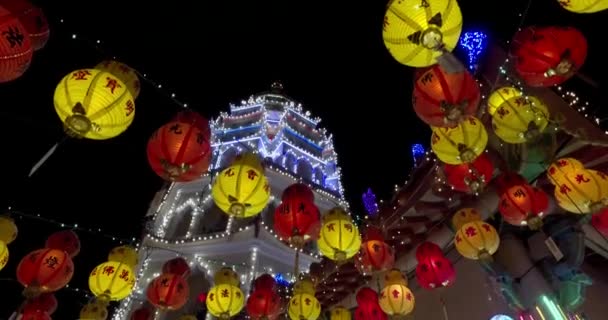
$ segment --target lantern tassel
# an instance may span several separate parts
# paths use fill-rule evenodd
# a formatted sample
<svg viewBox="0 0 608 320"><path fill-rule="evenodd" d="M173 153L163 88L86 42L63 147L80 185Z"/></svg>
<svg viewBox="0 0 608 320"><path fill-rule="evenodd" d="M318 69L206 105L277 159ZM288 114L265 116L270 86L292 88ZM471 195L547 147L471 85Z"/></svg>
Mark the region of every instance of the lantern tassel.
<svg viewBox="0 0 608 320"><path fill-rule="evenodd" d="M67 135L65 137L53 145L42 157L31 169L29 173L28 178L32 176L48 159L52 156L57 149L59 145L67 139Z"/></svg>

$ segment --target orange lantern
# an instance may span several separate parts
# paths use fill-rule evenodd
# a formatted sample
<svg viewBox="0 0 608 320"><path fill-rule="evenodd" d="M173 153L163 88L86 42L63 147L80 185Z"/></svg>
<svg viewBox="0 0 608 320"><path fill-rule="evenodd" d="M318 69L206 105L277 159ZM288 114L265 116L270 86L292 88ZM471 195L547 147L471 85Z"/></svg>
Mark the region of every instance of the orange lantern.
<svg viewBox="0 0 608 320"><path fill-rule="evenodd" d="M545 192L539 189L526 184L520 184L510 188L501 196L500 201L499 210L505 221L510 224L518 226L527 225L530 229L535 230L539 229L542 224L542 218L549 205L549 199Z"/></svg>
<svg viewBox="0 0 608 320"><path fill-rule="evenodd" d="M74 265L69 255L65 251L56 249L47 249L36 250L25 256L20 262L17 268L17 279L26 289L23 294L33 297L45 292L54 292L64 287L71 280L74 270Z"/></svg>
<svg viewBox="0 0 608 320"><path fill-rule="evenodd" d="M25 28L16 15L12 13L4 7L0 6L0 28L3 32L3 36L0 39L0 83L11 81L20 77L28 68L31 62L33 51L28 31Z"/></svg>
<svg viewBox="0 0 608 320"><path fill-rule="evenodd" d="M392 247L384 241L384 238L381 231L377 228L373 227L368 227L365 231L362 244L354 263L361 273L370 274L374 271L383 271L392 268L394 263L394 251Z"/></svg>
<svg viewBox="0 0 608 320"><path fill-rule="evenodd" d="M146 292L146 295L149 302L156 307L162 310L176 310L181 308L187 301L189 293L189 288L187 283L180 275L165 273L154 279L149 285Z"/></svg>

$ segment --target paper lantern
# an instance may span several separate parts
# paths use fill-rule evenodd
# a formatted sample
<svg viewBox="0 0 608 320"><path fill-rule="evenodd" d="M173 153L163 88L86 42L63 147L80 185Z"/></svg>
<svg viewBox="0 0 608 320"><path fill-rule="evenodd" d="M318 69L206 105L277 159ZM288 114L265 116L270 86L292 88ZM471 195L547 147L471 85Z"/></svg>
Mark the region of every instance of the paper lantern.
<svg viewBox="0 0 608 320"><path fill-rule="evenodd" d="M501 196L498 209L506 222L513 225L520 226L527 225L533 230L537 230L542 226L542 222L541 218L544 216L549 205L549 199L545 192L540 189L534 187L527 184L522 184L511 187Z"/></svg>
<svg viewBox="0 0 608 320"><path fill-rule="evenodd" d="M484 152L470 163L463 163L458 165L446 164L444 166L444 171L447 182L453 189L460 192L475 193L480 193L492 178L494 170L494 167L488 155Z"/></svg>
<svg viewBox="0 0 608 320"><path fill-rule="evenodd" d="M553 162L549 167L547 171L548 180L554 185L559 185L568 180L566 176L579 169L584 168L583 164L579 161L573 158L562 158Z"/></svg>
<svg viewBox="0 0 608 320"><path fill-rule="evenodd" d="M465 70L457 73L448 73L439 65L437 64L429 68L421 70L416 73L416 79L412 96L414 109L419 118L428 125L439 127L453 127L467 117L475 115L480 101L480 92L478 84L469 72Z"/></svg>
<svg viewBox="0 0 608 320"><path fill-rule="evenodd" d="M131 320L152 320L153 318L153 312L148 308L144 306L136 310L131 314L130 319Z"/></svg>
<svg viewBox="0 0 608 320"><path fill-rule="evenodd" d="M601 234L605 237L608 237L608 208L604 208L598 213L593 215L591 221L592 226Z"/></svg>
<svg viewBox="0 0 608 320"><path fill-rule="evenodd" d="M436 156L444 163L455 165L474 161L485 150L488 140L488 136L485 128L482 122L474 117L469 117L453 128L437 127L432 127L431 147Z"/></svg>
<svg viewBox="0 0 608 320"><path fill-rule="evenodd" d="M237 156L232 165L221 171L215 180L212 189L212 196L216 205L224 212L238 218L246 218L254 216L260 213L266 206L270 197L270 186L266 177L264 174L264 170L257 156L250 154Z"/></svg>
<svg viewBox="0 0 608 320"><path fill-rule="evenodd" d="M236 286L238 287L240 283L238 275L235 271L228 267L223 267L214 274L214 284L216 285L221 284L225 284L229 285Z"/></svg>
<svg viewBox="0 0 608 320"><path fill-rule="evenodd" d="M499 247L500 241L499 235L493 226L487 223L480 221L473 221L465 224L458 230L455 236L455 245L457 250L463 257L474 260L491 260L491 255L495 253Z"/></svg>
<svg viewBox="0 0 608 320"><path fill-rule="evenodd" d="M457 44L462 28L462 15L456 0L425 0L421 2L411 1L390 1L383 21L383 38L385 45L392 56L399 62L405 65L415 67L426 67L437 63L437 59L442 53L442 49L452 51Z"/></svg>
<svg viewBox="0 0 608 320"><path fill-rule="evenodd" d="M443 252L441 248L437 245L434 243L427 241L423 241L416 249L415 256L417 261L419 262L425 260L429 257L443 256Z"/></svg>
<svg viewBox="0 0 608 320"><path fill-rule="evenodd" d="M78 137L97 140L103 140L115 137L124 132L133 122L135 111L134 99L124 83L111 73L93 69L79 69L65 76L60 82L56 88L54 96L54 102L55 110L59 117L64 123L65 128L68 134Z"/></svg>
<svg viewBox="0 0 608 320"><path fill-rule="evenodd" d="M49 314L43 311L37 310L24 310L22 314L21 315L20 320L52 320L52 319Z"/></svg>
<svg viewBox="0 0 608 320"><path fill-rule="evenodd" d="M26 288L25 295L33 297L41 293L57 291L67 285L73 276L74 266L70 257L64 250L50 249L49 248L36 250L23 257L17 267L17 280Z"/></svg>
<svg viewBox="0 0 608 320"><path fill-rule="evenodd" d="M408 285L408 278L404 276L402 272L398 269L394 268L390 270L384 275L384 287L389 286L394 284L398 284L406 286Z"/></svg>
<svg viewBox="0 0 608 320"><path fill-rule="evenodd" d="M513 98L521 96L522 92L517 89L513 87L501 87L491 93L487 100L487 110L490 115L494 115L497 109L505 102Z"/></svg>
<svg viewBox="0 0 608 320"><path fill-rule="evenodd" d="M329 318L331 318L328 320L350 320L352 319L351 314L349 310L341 306L339 306L334 308L328 313L330 314Z"/></svg>
<svg viewBox="0 0 608 320"><path fill-rule="evenodd" d="M496 193L499 197L505 192L512 187L523 184L527 184L527 180L523 177L517 173L512 171L506 171L498 175L493 181L496 191Z"/></svg>
<svg viewBox="0 0 608 320"><path fill-rule="evenodd" d="M579 168L566 175L566 179L559 185L555 189L554 195L558 205L566 211L578 214L596 213L608 206L608 178L605 173L589 169Z"/></svg>
<svg viewBox="0 0 608 320"><path fill-rule="evenodd" d="M315 293L315 287L314 283L310 277L308 277L304 276L304 277L296 281L296 282L293 287L293 293L295 294L306 293L304 294L314 295Z"/></svg>
<svg viewBox="0 0 608 320"><path fill-rule="evenodd" d="M27 0L1 0L0 5L12 13L21 23L29 36L32 48L36 50L42 49L48 41L50 34L48 22L44 13L39 7L35 6Z"/></svg>
<svg viewBox="0 0 608 320"><path fill-rule="evenodd" d="M416 269L416 275L418 283L425 289L432 289L449 286L455 281L455 270L451 262L444 256L442 251L437 245L430 242L424 242L416 249L416 258L418 262Z"/></svg>
<svg viewBox="0 0 608 320"><path fill-rule="evenodd" d="M375 271L382 271L387 270L393 267L395 256L393 248L385 242L384 238L380 229L373 227L367 227L365 231L362 244L355 260L355 265L360 272L366 274L370 274Z"/></svg>
<svg viewBox="0 0 608 320"><path fill-rule="evenodd" d="M320 212L316 205L308 200L305 192L301 197L291 196L285 200L275 209L274 218L274 229L278 236L285 239L290 243L298 248L302 247L304 243L318 237L320 225Z"/></svg>
<svg viewBox="0 0 608 320"><path fill-rule="evenodd" d="M343 209L336 207L327 212L323 218L323 222L319 238L317 242L318 247L321 253L327 258L341 262L354 256L359 251L361 244L361 238L357 227Z"/></svg>
<svg viewBox="0 0 608 320"><path fill-rule="evenodd" d="M371 303L377 303L378 297L376 291L375 291L369 287L363 287L357 291L356 298L357 304L360 305Z"/></svg>
<svg viewBox="0 0 608 320"><path fill-rule="evenodd" d="M93 294L101 300L106 301L118 301L124 299L132 292L135 282L135 276L130 266L114 261L109 261L101 264L94 268L90 274L88 282L89 284L89 288Z"/></svg>
<svg viewBox="0 0 608 320"><path fill-rule="evenodd" d="M107 303L99 300L95 300L88 303L82 308L80 312L80 316L79 320L106 320L108 316Z"/></svg>
<svg viewBox="0 0 608 320"><path fill-rule="evenodd" d="M249 316L255 320L273 320L278 318L282 311L281 308L281 299L275 291L267 288L259 288L261 289L256 289L252 292L247 300L246 309Z"/></svg>
<svg viewBox="0 0 608 320"><path fill-rule="evenodd" d="M593 13L608 9L608 1L604 0L558 0L558 3L565 9L572 12L579 13Z"/></svg>
<svg viewBox="0 0 608 320"><path fill-rule="evenodd" d="M272 275L265 273L256 278L253 283L253 288L256 290L260 290L265 289L273 291L276 291L277 287L277 285L276 281Z"/></svg>
<svg viewBox="0 0 608 320"><path fill-rule="evenodd" d="M358 290L356 295L357 307L354 312L354 316L355 320L386 320L387 318L386 314L382 310L378 302L378 297L376 292L372 289L368 287L364 287Z"/></svg>
<svg viewBox="0 0 608 320"><path fill-rule="evenodd" d="M300 183L294 183L284 189L283 193L281 198L282 202L289 202L293 198L300 199L304 200L308 202L314 202L315 199L313 191L306 184Z"/></svg>
<svg viewBox="0 0 608 320"><path fill-rule="evenodd" d="M294 294L294 295L290 300L288 308L288 314L291 320L316 320L319 316L321 311L321 307L319 302L314 295L309 294L305 293Z"/></svg>
<svg viewBox="0 0 608 320"><path fill-rule="evenodd" d="M16 15L12 13L4 7L0 5L0 30L2 30L2 37L0 37L0 83L12 81L22 76L24 72L28 69L31 62L33 51L31 44L30 38L27 31Z"/></svg>
<svg viewBox="0 0 608 320"><path fill-rule="evenodd" d="M104 71L112 74L116 77L123 83L124 83L134 99L138 98L141 88L141 84L139 80L137 72L126 64L117 61L111 60L106 60L99 63L94 69Z"/></svg>
<svg viewBox="0 0 608 320"><path fill-rule="evenodd" d="M108 261L113 261L120 262L128 266L133 270L137 266L139 258L138 257L138 253L135 248L130 246L124 245L113 248L110 252L108 256Z"/></svg>
<svg viewBox="0 0 608 320"><path fill-rule="evenodd" d="M394 284L385 287L380 293L379 304L383 311L388 315L403 316L409 314L413 311L415 304L415 299L413 293L405 285L399 284Z"/></svg>
<svg viewBox="0 0 608 320"><path fill-rule="evenodd" d="M13 219L9 217L4 215L0 215L0 241L4 242L7 245L14 241L18 234L18 229Z"/></svg>
<svg viewBox="0 0 608 320"><path fill-rule="evenodd" d="M147 149L148 162L157 175L169 181L185 182L194 180L200 178L204 173L208 171L211 158L211 149L209 139L205 137L204 132L194 125L186 123L173 121L166 124L159 128L151 137L148 142Z"/></svg>
<svg viewBox="0 0 608 320"><path fill-rule="evenodd" d="M461 208L456 212L452 218L452 225L454 230L458 230L465 224L469 222L478 221L482 221L481 214L474 208Z"/></svg>
<svg viewBox="0 0 608 320"><path fill-rule="evenodd" d="M185 109L177 113L172 121L189 124L194 126L201 130L204 136L209 140L211 136L210 131L209 120L200 114L196 112L189 109Z"/></svg>
<svg viewBox="0 0 608 320"><path fill-rule="evenodd" d="M208 297L206 301L207 310L214 316L223 319L227 319L238 314L242 309L244 305L244 294L238 287L226 284L217 284L211 288L208 293Z"/></svg>
<svg viewBox="0 0 608 320"><path fill-rule="evenodd" d="M80 252L81 244L79 239L76 233L70 230L63 230L54 233L49 236L46 241L45 247L53 249L57 249L65 251L73 258Z"/></svg>
<svg viewBox="0 0 608 320"><path fill-rule="evenodd" d="M514 144L523 143L537 139L547 126L549 122L549 112L547 106L537 98L531 96L525 97L521 96L512 98L501 104L492 117L492 124L495 134L503 141Z"/></svg>
<svg viewBox="0 0 608 320"><path fill-rule="evenodd" d="M583 34L575 28L565 27L547 26L549 27L528 27L517 32L512 41L512 54L515 59L515 70L526 84L536 87L547 87L560 84L572 77L583 64L587 55L587 42Z"/></svg>
<svg viewBox="0 0 608 320"><path fill-rule="evenodd" d="M49 315L53 314L56 310L58 306L58 302L53 293L44 293L37 296L27 300L24 305L22 310L25 311L31 310L32 311L41 311L45 312Z"/></svg>
<svg viewBox="0 0 608 320"><path fill-rule="evenodd" d="M164 311L167 310L176 310L181 308L187 301L189 293L189 287L186 281L178 275L172 274L162 274L156 278L149 284L146 292L147 300L153 305L159 309Z"/></svg>
<svg viewBox="0 0 608 320"><path fill-rule="evenodd" d="M179 275L184 278L187 278L190 274L190 267L188 263L185 259L181 257L177 257L168 261L163 264L162 273L170 273Z"/></svg>
<svg viewBox="0 0 608 320"><path fill-rule="evenodd" d="M7 246L4 241L0 240L0 270L1 270L5 267L8 262L9 258L9 251Z"/></svg>

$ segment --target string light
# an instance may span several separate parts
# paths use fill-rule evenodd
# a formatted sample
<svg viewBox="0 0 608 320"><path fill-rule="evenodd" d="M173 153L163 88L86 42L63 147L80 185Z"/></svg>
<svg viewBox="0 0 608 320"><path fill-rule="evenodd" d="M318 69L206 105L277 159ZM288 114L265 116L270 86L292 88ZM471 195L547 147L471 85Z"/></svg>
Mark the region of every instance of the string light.
<svg viewBox="0 0 608 320"><path fill-rule="evenodd" d="M478 31L469 31L464 33L463 33L459 41L460 46L464 48L467 52L468 58L468 69L471 71L475 71L478 65L478 61L487 46L488 38L486 34L482 32Z"/></svg>
<svg viewBox="0 0 608 320"><path fill-rule="evenodd" d="M412 145L411 149L414 165L416 166L422 157L425 155L426 151L423 145L418 143Z"/></svg>
<svg viewBox="0 0 608 320"><path fill-rule="evenodd" d="M376 197L374 193L372 192L371 188L367 188L369 189L364 193L362 197L364 206L369 216L376 216L379 210L378 205L376 201Z"/></svg>

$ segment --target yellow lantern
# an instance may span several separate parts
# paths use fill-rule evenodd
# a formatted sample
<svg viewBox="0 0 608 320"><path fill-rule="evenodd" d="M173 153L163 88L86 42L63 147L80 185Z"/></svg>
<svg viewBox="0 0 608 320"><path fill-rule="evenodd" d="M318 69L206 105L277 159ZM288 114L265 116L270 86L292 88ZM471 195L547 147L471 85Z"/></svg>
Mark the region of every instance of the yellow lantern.
<svg viewBox="0 0 608 320"><path fill-rule="evenodd" d="M463 257L474 260L491 260L491 255L497 251L500 243L499 235L493 226L483 221L472 221L464 224L457 232L455 236L455 245L457 250Z"/></svg>
<svg viewBox="0 0 608 320"><path fill-rule="evenodd" d="M135 282L135 276L132 270L128 265L113 261L109 261L101 264L94 268L90 274L89 279L89 287L91 291L99 300L106 301L118 301L124 299L132 292Z"/></svg>
<svg viewBox="0 0 608 320"><path fill-rule="evenodd" d="M137 266L139 258L138 257L138 253L135 248L130 246L124 245L122 246L116 247L111 250L108 256L108 261L113 261L120 262L132 268L133 270Z"/></svg>
<svg viewBox="0 0 608 320"><path fill-rule="evenodd" d="M485 150L488 140L487 132L482 122L478 119L474 117L467 117L469 118L461 122L456 126L451 128L435 127L431 126L432 131L431 142L431 147L433 151L440 160L445 163L455 165L472 162Z"/></svg>
<svg viewBox="0 0 608 320"><path fill-rule="evenodd" d="M408 285L408 280L402 273L399 269L395 268L393 268L386 273L384 277L384 286L390 286L388 285L398 284L406 286Z"/></svg>
<svg viewBox="0 0 608 320"><path fill-rule="evenodd" d="M361 238L357 226L353 223L351 219L343 209L339 207L335 207L327 212L323 218L323 222L317 244L319 249L323 255L330 259L341 262L352 257L357 253L361 246Z"/></svg>
<svg viewBox="0 0 608 320"><path fill-rule="evenodd" d="M349 310L341 306L340 306L333 308L330 313L330 320L351 320L352 318L351 314Z"/></svg>
<svg viewBox="0 0 608 320"><path fill-rule="evenodd" d="M519 90L513 87L502 87L492 92L487 101L487 110L490 115L494 115L495 111L505 102L512 98L521 96L523 94Z"/></svg>
<svg viewBox="0 0 608 320"><path fill-rule="evenodd" d="M413 293L405 285L399 284L394 284L385 287L380 293L379 302L381 309L388 315L405 316L413 311L415 304L415 299Z"/></svg>
<svg viewBox="0 0 608 320"><path fill-rule="evenodd" d="M562 158L553 162L549 167L547 171L548 180L555 185L560 185L567 180L566 176L579 169L583 169L584 168L583 164L579 161L573 158Z"/></svg>
<svg viewBox="0 0 608 320"><path fill-rule="evenodd" d="M7 216L3 215L0 218L0 241L4 242L7 245L16 239L18 233L18 229L13 219Z"/></svg>
<svg viewBox="0 0 608 320"><path fill-rule="evenodd" d="M549 122L549 112L547 106L538 99L530 96L526 97L520 96L508 100L501 104L492 116L492 125L497 136L502 140L508 143L514 144L523 143L536 139L545 129Z"/></svg>
<svg viewBox="0 0 608 320"><path fill-rule="evenodd" d="M107 307L107 303L103 301L99 300L95 300L90 302L83 307L80 312L80 316L79 320L106 320L108 315Z"/></svg>
<svg viewBox="0 0 608 320"><path fill-rule="evenodd" d="M197 320L196 316L192 315L183 315L176 319L179 320Z"/></svg>
<svg viewBox="0 0 608 320"><path fill-rule="evenodd" d="M266 206L270 197L270 186L266 177L262 166L257 156L249 154L237 156L233 164L220 172L215 181L212 188L212 196L216 204L221 210L230 215L240 218L246 218L254 216L260 213Z"/></svg>
<svg viewBox="0 0 608 320"><path fill-rule="evenodd" d="M97 140L104 140L118 136L128 128L134 119L135 109L134 99L124 83L110 73L94 69L79 69L65 76L56 88L54 96L54 104L56 112L63 122L67 132L74 136Z"/></svg>
<svg viewBox="0 0 608 320"><path fill-rule="evenodd" d="M556 186L554 194L558 205L565 210L570 212L579 214L592 213L596 213L608 206L608 177L604 173L594 170L579 168L569 173L561 184Z"/></svg>
<svg viewBox="0 0 608 320"><path fill-rule="evenodd" d="M221 284L213 286L209 291L206 300L206 305L209 312L214 316L223 319L227 319L239 313L244 305L244 296L242 291L238 287L226 284Z"/></svg>
<svg viewBox="0 0 608 320"><path fill-rule="evenodd" d="M294 294L294 295L290 300L288 310L288 314L291 320L315 320L319 317L321 310L320 304L314 295L309 294L305 293Z"/></svg>
<svg viewBox="0 0 608 320"><path fill-rule="evenodd" d="M313 282L310 277L306 277L299 280L294 284L293 291L294 294L306 293L307 294L314 295L315 293L315 287Z"/></svg>
<svg viewBox="0 0 608 320"><path fill-rule="evenodd" d="M224 267L217 271L214 275L214 284L216 285L221 284L225 284L235 286L239 287L240 283L239 278L237 273L232 269L228 267Z"/></svg>
<svg viewBox="0 0 608 320"><path fill-rule="evenodd" d="M140 92L141 86L138 76L136 71L127 65L123 63L117 61L111 60L106 60L98 64L95 69L111 73L112 74L123 82L133 97L133 99L137 99Z"/></svg>
<svg viewBox="0 0 608 320"><path fill-rule="evenodd" d="M420 1L390 1L384 18L383 27L383 38L385 45L392 56L399 62L405 65L415 67L426 67L437 63L437 58L443 53L442 49L452 51L457 44L462 28L462 17L460 9L456 0L422 0Z"/></svg>
<svg viewBox="0 0 608 320"><path fill-rule="evenodd" d="M9 251L7 246L4 241L0 240L0 270L1 270L5 267L8 262L9 258Z"/></svg>
<svg viewBox="0 0 608 320"><path fill-rule="evenodd" d="M593 13L608 9L608 0L558 0L558 3L565 9L572 12L579 13Z"/></svg>
<svg viewBox="0 0 608 320"><path fill-rule="evenodd" d="M474 208L461 208L456 212L452 218L452 223L454 230L458 230L465 224L469 222L477 221L481 221L481 214Z"/></svg>

